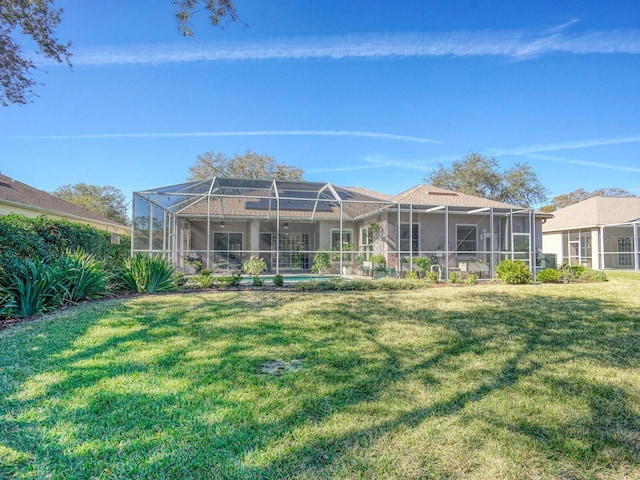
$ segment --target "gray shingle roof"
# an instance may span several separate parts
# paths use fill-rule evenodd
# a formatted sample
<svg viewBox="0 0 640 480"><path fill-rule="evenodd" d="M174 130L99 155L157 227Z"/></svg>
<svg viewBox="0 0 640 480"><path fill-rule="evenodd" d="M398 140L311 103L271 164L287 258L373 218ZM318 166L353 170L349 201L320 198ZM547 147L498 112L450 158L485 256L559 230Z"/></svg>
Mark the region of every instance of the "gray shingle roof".
<svg viewBox="0 0 640 480"><path fill-rule="evenodd" d="M543 232L576 228L581 227L588 227L631 222L640 217L640 197L593 197L588 199L553 212L554 217L546 222L543 226Z"/></svg>
<svg viewBox="0 0 640 480"><path fill-rule="evenodd" d="M27 208L31 207L35 209L59 215L65 217L70 217L108 224L116 225L123 228L129 228L113 221L103 216L96 214L76 205L61 199L46 192L35 188L0 173L0 203L10 203Z"/></svg>
<svg viewBox="0 0 640 480"><path fill-rule="evenodd" d="M437 205L469 207L521 208L521 207L476 196L466 194L453 191L438 187L422 184L405 191L393 197L393 200L402 203L407 203L427 205Z"/></svg>

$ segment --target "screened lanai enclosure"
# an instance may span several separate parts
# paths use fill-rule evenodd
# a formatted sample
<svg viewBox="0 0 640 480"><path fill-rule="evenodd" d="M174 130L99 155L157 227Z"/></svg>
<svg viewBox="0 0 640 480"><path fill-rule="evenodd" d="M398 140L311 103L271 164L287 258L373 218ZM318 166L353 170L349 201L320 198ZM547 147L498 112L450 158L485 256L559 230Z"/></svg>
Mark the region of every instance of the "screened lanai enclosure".
<svg viewBox="0 0 640 480"><path fill-rule="evenodd" d="M244 262L253 255L264 259L269 271L274 274L309 273L315 265L323 272L341 275L370 275L382 271L389 276L403 276L410 270L420 270L415 263L416 257L427 257L431 262L431 268L446 278L453 271L474 272L481 277L493 277L496 263L505 258L519 259L531 266L544 260L537 252L541 243L540 220L534 211L423 185L395 197L359 188L341 187L328 183L216 178L135 192L133 196L132 252L164 256L185 274L195 273L201 269L222 273L241 271Z"/></svg>

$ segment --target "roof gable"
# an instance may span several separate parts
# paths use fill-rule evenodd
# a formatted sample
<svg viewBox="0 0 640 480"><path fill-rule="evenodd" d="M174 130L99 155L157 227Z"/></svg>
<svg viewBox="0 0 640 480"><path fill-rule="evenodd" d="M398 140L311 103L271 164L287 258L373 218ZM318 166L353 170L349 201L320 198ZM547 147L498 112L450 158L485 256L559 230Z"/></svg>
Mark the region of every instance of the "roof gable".
<svg viewBox="0 0 640 480"><path fill-rule="evenodd" d="M583 227L592 227L611 224L615 224L632 222L640 216L640 197L603 197L599 196L590 198L581 202L568 206L553 212L554 217L546 222L543 227L543 231L547 231L567 229Z"/></svg>
<svg viewBox="0 0 640 480"><path fill-rule="evenodd" d="M437 205L469 207L522 208L522 207L480 197L457 192L450 190L425 184L421 184L403 192L393 197L393 200L400 203L406 203L428 205Z"/></svg>

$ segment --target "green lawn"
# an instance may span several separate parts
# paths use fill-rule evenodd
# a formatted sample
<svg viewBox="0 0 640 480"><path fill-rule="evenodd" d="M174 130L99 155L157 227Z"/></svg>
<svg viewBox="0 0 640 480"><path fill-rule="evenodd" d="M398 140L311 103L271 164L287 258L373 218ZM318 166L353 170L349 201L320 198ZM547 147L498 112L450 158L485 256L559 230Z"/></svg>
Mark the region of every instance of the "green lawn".
<svg viewBox="0 0 640 480"><path fill-rule="evenodd" d="M610 274L611 281L604 284L539 285L517 286L483 285L388 292L311 293L250 291L150 296L90 304L0 330L0 477L133 479L190 478L342 478L543 479L640 479L640 274ZM299 367L279 376L262 373L263 364L279 359Z"/></svg>

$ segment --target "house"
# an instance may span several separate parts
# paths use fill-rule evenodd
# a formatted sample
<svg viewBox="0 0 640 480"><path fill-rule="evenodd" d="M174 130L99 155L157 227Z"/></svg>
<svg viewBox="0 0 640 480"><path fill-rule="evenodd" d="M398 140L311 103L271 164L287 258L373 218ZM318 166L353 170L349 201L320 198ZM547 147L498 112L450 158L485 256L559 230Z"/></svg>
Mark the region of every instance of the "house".
<svg viewBox="0 0 640 480"><path fill-rule="evenodd" d="M101 230L121 235L129 235L131 231L130 227L115 222L103 216L96 214L78 206L54 196L44 191L39 190L0 173L0 215L6 215L10 213L20 214L27 217L36 217L42 215L55 219L65 219L72 222L86 224Z"/></svg>
<svg viewBox="0 0 640 480"><path fill-rule="evenodd" d="M498 262L505 258L519 259L532 266L542 243L541 223L552 216L533 210L421 184L394 197L362 188L342 187L327 183L216 178L135 192L133 196L133 251L155 255L163 255L186 273L193 262L211 271L228 271L240 269L243 262L252 255L263 258L273 273L310 271L316 253L330 251L333 271L339 273L356 270L376 252L383 255L390 273L401 274L417 267L412 263L416 257L428 256L446 279L452 271L468 272L473 271L484 277L492 277Z"/></svg>
<svg viewBox="0 0 640 480"><path fill-rule="evenodd" d="M543 247L545 251L555 253L562 262L573 264L579 264L596 269L619 269L640 270L640 197L604 197L596 196L553 212L554 217L543 224Z"/></svg>

